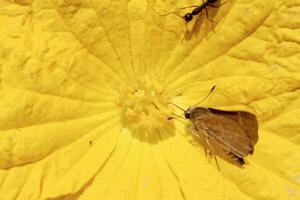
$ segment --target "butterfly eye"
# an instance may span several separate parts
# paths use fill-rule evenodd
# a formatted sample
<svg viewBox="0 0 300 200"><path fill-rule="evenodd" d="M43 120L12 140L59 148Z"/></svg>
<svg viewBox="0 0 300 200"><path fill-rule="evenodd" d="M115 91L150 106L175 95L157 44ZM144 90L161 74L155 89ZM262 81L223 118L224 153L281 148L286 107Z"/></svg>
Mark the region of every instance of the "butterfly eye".
<svg viewBox="0 0 300 200"><path fill-rule="evenodd" d="M190 119L190 112L188 111L187 110L184 114L184 115L186 119Z"/></svg>

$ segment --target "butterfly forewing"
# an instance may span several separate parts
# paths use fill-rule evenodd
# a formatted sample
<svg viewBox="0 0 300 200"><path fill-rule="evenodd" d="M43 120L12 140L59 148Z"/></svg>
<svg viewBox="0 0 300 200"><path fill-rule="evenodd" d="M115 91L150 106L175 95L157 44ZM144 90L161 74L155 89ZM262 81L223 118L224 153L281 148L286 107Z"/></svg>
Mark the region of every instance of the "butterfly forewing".
<svg viewBox="0 0 300 200"><path fill-rule="evenodd" d="M248 112L242 111L225 111L209 108L209 112L210 111L214 114L232 119L233 120L239 124L244 130L251 140L251 144L254 146L257 143L258 139L258 123L256 118L255 115Z"/></svg>
<svg viewBox="0 0 300 200"><path fill-rule="evenodd" d="M244 131L237 123L230 119L219 116L209 114L203 117L202 120L197 120L196 122L196 126L198 130L202 130L201 129L205 131L207 137L211 137L218 141L220 145L222 145L225 149L229 150L239 156L246 156L251 151L251 147L250 138L246 135Z"/></svg>
<svg viewBox="0 0 300 200"><path fill-rule="evenodd" d="M202 142L206 143L204 148L207 148L215 154L224 159L236 165L241 166L244 164L243 158L248 155L253 153L254 144L258 141L257 128L257 124L256 117L252 114L247 112L239 111L224 111L215 109L198 107L190 110L191 114L191 118L190 119L193 123L194 128L197 132L199 136L197 137L202 137Z"/></svg>

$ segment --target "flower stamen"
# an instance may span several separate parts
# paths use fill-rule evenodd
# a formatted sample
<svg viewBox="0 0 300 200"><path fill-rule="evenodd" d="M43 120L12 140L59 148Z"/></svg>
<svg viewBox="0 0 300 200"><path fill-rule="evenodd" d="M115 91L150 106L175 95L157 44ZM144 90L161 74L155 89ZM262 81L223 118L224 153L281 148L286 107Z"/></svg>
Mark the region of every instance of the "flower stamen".
<svg viewBox="0 0 300 200"><path fill-rule="evenodd" d="M169 98L163 91L163 87L153 79L147 78L139 78L133 85L133 88L126 85L120 89L120 97L117 102L118 106L122 107L123 115L122 117L126 125L136 128L143 128L148 129L159 128L165 125L168 121L171 111L171 109L168 104Z"/></svg>

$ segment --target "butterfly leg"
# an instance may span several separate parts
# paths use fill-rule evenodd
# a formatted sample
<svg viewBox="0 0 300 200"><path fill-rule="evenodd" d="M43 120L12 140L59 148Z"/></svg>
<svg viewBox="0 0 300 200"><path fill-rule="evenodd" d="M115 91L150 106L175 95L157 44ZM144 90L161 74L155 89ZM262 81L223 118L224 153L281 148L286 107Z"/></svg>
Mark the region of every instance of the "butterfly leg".
<svg viewBox="0 0 300 200"><path fill-rule="evenodd" d="M217 158L214 154L214 158L217 166L218 171L220 171L220 169L217 159Z"/></svg>
<svg viewBox="0 0 300 200"><path fill-rule="evenodd" d="M207 144L210 148L212 151L213 156L216 163L216 165L219 172L220 170L220 169L217 159L216 155L214 153L214 149L210 143L209 140L209 138L205 132L205 140Z"/></svg>
<svg viewBox="0 0 300 200"><path fill-rule="evenodd" d="M204 149L205 153L205 154L208 158L209 155L209 157L213 156L215 160L217 167L218 171L220 171L220 168L216 157L214 153L213 148L210 144L208 138L207 134L206 134L204 130L204 135L197 130L196 129L193 125L190 125L188 128L202 145Z"/></svg>
<svg viewBox="0 0 300 200"><path fill-rule="evenodd" d="M193 125L189 125L191 126L188 126L188 128L193 135L202 146L204 148L205 156L207 157L211 155L211 152L209 151L205 141L204 140L203 136L201 136L201 133L197 130L196 129Z"/></svg>

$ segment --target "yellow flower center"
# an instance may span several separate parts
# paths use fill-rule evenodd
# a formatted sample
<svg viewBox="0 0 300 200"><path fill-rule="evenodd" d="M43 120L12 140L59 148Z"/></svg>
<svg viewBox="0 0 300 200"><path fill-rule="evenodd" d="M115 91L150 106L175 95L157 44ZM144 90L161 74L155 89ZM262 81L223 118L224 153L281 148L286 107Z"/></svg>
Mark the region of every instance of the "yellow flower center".
<svg viewBox="0 0 300 200"><path fill-rule="evenodd" d="M159 128L163 126L170 121L168 119L171 115L171 109L168 103L170 99L163 91L163 87L152 78L141 78L132 83L123 86L120 90L120 97L117 102L118 106L122 107L123 114L122 119L125 125L134 128L140 128L150 130L154 128Z"/></svg>

